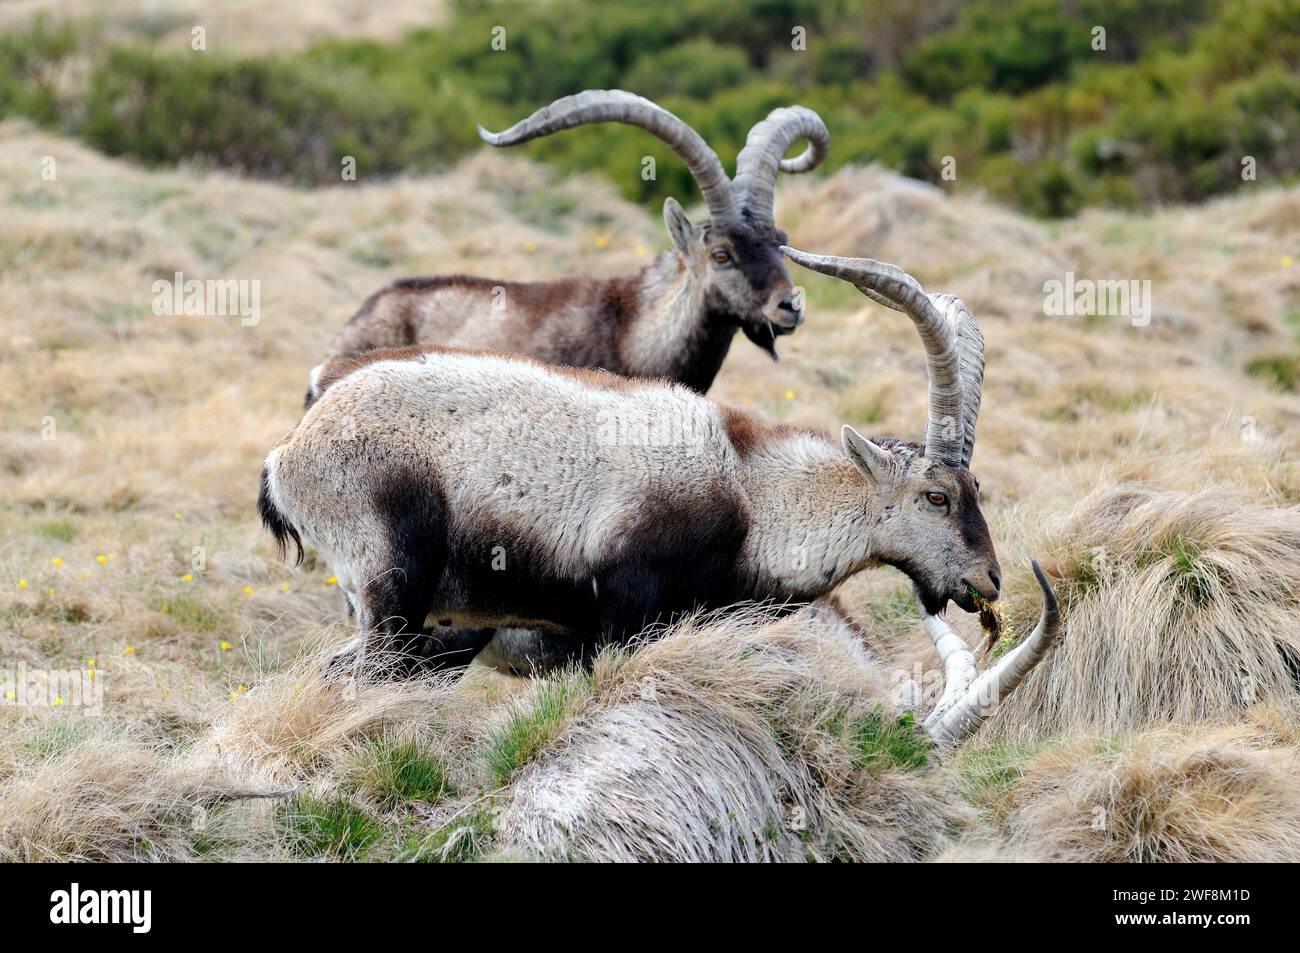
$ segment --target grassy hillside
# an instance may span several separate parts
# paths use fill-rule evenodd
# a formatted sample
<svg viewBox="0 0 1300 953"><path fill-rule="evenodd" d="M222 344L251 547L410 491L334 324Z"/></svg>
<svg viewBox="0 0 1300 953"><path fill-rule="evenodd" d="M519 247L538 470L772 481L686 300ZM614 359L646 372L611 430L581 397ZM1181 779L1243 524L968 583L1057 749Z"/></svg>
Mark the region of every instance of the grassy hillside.
<svg viewBox="0 0 1300 953"><path fill-rule="evenodd" d="M297 418L308 369L363 296L394 276L459 269L522 276L629 271L666 243L662 225L598 178L570 177L512 156L477 153L441 175L305 190L192 169L147 171L21 121L0 124L0 316L9 346L0 355L0 668L93 670L105 693L103 715L86 717L74 705L0 706L0 857L467 859L483 856L953 859L1028 856L1091 860L1300 858L1295 674L1300 653L1300 477L1294 465L1300 357L1300 188L1270 188L1201 206L1134 215L1096 211L1048 225L863 166L781 182L777 214L799 247L898 261L928 288L961 294L988 337L988 372L974 464L1007 577L1012 627L1021 632L1037 610L1026 560L1037 554L1064 598L1065 640L1011 705L960 751L946 756L917 741L895 691L910 679L932 696L939 667L896 571L866 572L842 593L866 630L878 667L865 669L851 644L807 618L687 629L631 658L612 653L591 673L521 684L477 669L463 682L370 687L351 697L319 679L319 653L348 638L327 566L281 564L258 525L253 507L262 456ZM782 342L779 364L738 340L714 395L797 424L915 437L924 418L924 360L909 324L839 284L802 274L810 299L808 325ZM1150 278L1154 305L1147 326L1121 318L1044 316L1043 284L1070 271L1087 278ZM261 281L261 321L154 315L152 282L175 274ZM625 784L654 784L671 810L630 814ZM953 611L951 620L976 644L974 621ZM597 790L583 785L594 770L611 781Z"/></svg>
<svg viewBox="0 0 1300 953"><path fill-rule="evenodd" d="M267 17L210 14L176 1L152 31L128 8L106 19L47 19L0 40L0 110L73 131L103 150L149 163L196 161L304 183L337 183L344 156L354 157L361 177L442 169L477 148L475 122L499 129L556 98L586 88L623 87L657 99L698 127L730 167L751 123L774 107L797 101L821 111L835 137L828 168L873 161L953 190L979 189L1039 217L1062 217L1088 206L1131 208L1187 201L1295 179L1300 160L1300 1L1288 0L1016 0L1007 4L980 0L842 0L812 4L783 0L697 0L664 6L584 0L463 2L449 5L435 24L394 37L391 26L410 22L405 3L378 26L365 20L354 33L306 45L303 38L334 30L253 28ZM642 132L614 126L528 146L528 152L567 170L601 171L631 200L649 201L690 191L689 175ZM290 32L292 52L264 58L255 37ZM212 35L204 50L194 51L187 23L205 25ZM658 176L641 177L645 155L658 158Z"/></svg>
<svg viewBox="0 0 1300 953"><path fill-rule="evenodd" d="M280 52L299 49L320 41L344 37L392 40L413 27L426 27L442 20L446 11L440 0L391 0L378 4L362 0L333 0L329 3L289 0L267 3L257 0L6 0L0 7L0 32L23 32L40 18L74 22L94 31L101 41L149 43L173 47L189 46L194 25L203 25L212 38L213 46L229 55Z"/></svg>

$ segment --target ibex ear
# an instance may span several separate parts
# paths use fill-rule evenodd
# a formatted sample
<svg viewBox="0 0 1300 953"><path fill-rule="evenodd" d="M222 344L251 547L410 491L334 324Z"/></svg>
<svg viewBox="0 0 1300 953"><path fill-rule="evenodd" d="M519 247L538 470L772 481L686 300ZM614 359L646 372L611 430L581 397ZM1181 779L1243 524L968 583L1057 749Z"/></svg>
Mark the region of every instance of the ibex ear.
<svg viewBox="0 0 1300 953"><path fill-rule="evenodd" d="M897 471L892 453L858 433L855 429L845 424L842 429L842 441L845 449L855 466L869 479L879 484L889 485L896 481Z"/></svg>
<svg viewBox="0 0 1300 953"><path fill-rule="evenodd" d="M673 197L667 197L664 204L664 219L671 239L675 247L684 254L689 253L690 243L695 228L678 202Z"/></svg>

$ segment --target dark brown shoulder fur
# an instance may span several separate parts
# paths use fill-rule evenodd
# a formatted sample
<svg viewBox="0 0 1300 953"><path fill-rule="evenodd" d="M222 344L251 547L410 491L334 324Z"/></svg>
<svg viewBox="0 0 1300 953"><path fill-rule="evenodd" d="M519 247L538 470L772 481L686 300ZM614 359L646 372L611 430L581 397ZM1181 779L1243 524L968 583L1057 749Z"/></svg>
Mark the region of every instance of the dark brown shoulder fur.
<svg viewBox="0 0 1300 953"><path fill-rule="evenodd" d="M728 438L739 455L743 457L762 447L770 445L780 440L804 434L830 441L830 437L821 432L784 424L769 424L754 414L733 406L718 403Z"/></svg>

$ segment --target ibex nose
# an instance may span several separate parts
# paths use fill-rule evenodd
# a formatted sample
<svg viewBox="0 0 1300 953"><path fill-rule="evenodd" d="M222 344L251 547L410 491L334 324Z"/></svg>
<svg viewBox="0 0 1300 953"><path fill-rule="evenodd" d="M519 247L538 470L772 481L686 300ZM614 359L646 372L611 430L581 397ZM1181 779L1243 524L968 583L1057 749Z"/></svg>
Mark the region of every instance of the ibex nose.
<svg viewBox="0 0 1300 953"><path fill-rule="evenodd" d="M990 602L996 601L1000 593L1001 576L999 567L995 566L988 569L984 574L984 578L980 579L978 574L974 574L970 577L964 577L961 581L963 586L978 593L981 597Z"/></svg>
<svg viewBox="0 0 1300 953"><path fill-rule="evenodd" d="M778 304L778 309L787 315L789 315L791 320L796 327L803 322L803 309L799 305L799 297L796 292L792 291L782 297Z"/></svg>

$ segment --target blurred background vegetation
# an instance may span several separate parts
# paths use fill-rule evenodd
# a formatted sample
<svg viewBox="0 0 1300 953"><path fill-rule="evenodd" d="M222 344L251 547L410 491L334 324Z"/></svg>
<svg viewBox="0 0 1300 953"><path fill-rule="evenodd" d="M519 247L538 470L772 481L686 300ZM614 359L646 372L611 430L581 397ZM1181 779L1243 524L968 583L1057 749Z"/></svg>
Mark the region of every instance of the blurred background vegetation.
<svg viewBox="0 0 1300 953"><path fill-rule="evenodd" d="M1300 170L1300 0L821 0L685 0L669 4L599 0L457 0L435 25L392 40L333 40L269 57L202 52L148 35L107 37L91 23L38 19L25 29L0 34L0 116L13 113L82 137L104 151L154 165L195 161L308 184L339 182L341 157L355 156L360 178L445 167L478 146L475 124L501 129L555 98L584 88L623 87L653 98L695 125L730 167L750 125L773 107L799 102L820 111L834 135L829 167L876 160L914 177L943 184L944 158L955 159L955 188L979 188L1032 214L1059 218L1090 205L1130 207L1195 200L1243 188L1242 158L1253 156L1262 183L1294 178ZM524 146L528 154L568 169L599 170L635 201L694 196L689 175L664 147L640 131L611 125ZM657 156L658 178L646 182L640 176L643 155ZM489 46L496 26L505 27L506 50ZM806 30L806 50L792 49L794 26ZM1105 29L1105 50L1093 49L1094 27Z"/></svg>

